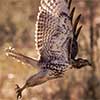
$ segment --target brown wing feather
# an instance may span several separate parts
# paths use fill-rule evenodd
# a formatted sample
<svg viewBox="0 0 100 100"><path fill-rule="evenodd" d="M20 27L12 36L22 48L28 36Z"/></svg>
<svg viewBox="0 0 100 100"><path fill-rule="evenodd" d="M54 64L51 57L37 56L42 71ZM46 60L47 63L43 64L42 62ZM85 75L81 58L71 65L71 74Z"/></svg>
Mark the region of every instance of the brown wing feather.
<svg viewBox="0 0 100 100"><path fill-rule="evenodd" d="M50 57L48 56L53 56L58 58L62 58L60 60L65 62L68 61L68 57L70 52L69 51L69 46L71 51L72 43L69 43L69 40L73 41L73 32L70 16L69 9L70 11L71 0L70 2L66 4L65 0L41 0L41 6L39 7L39 11L36 24L36 45L39 51L41 56L45 56L45 58Z"/></svg>

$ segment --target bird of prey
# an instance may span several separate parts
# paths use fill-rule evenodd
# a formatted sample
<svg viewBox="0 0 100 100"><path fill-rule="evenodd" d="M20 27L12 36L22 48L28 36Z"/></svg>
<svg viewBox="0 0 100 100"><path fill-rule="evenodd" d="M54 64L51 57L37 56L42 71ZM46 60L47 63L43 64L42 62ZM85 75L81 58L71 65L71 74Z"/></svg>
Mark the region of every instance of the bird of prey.
<svg viewBox="0 0 100 100"><path fill-rule="evenodd" d="M6 50L7 55L17 59L25 63L31 64L31 65L36 67L40 69L40 70L37 74L33 75L30 77L29 78L23 86L24 87L19 87L19 85L16 85L17 100L18 99L22 97L22 91L27 88L29 87L33 87L37 85L39 85L49 80L63 77L67 70L71 68L81 68L87 65L91 65L88 60L80 58L76 58L78 51L78 44L77 39L81 30L82 26L81 26L77 28L81 15L82 14L78 15L78 16L74 22L73 23L73 19L75 8L74 6L71 11L71 4L72 0L41 0L39 10L37 17L36 26L35 36L36 46L37 51L39 54L39 59L33 59L23 55L23 54L18 53L14 50L10 48Z"/></svg>

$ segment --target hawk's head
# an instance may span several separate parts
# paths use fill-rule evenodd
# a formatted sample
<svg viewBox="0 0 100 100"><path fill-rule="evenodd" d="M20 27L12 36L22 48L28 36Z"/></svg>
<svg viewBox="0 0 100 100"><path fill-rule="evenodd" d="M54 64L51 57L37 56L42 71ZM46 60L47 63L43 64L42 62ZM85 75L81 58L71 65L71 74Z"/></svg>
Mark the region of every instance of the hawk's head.
<svg viewBox="0 0 100 100"><path fill-rule="evenodd" d="M89 66L87 65L91 66L91 64L88 60L80 58L76 59L73 63L73 67L75 68L79 68L77 69L84 67L85 66Z"/></svg>

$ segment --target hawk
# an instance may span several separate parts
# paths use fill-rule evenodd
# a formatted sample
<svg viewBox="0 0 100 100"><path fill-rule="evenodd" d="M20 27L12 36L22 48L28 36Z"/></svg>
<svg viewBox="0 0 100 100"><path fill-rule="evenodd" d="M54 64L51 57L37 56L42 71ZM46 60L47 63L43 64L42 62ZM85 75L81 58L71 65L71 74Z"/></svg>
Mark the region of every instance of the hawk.
<svg viewBox="0 0 100 100"><path fill-rule="evenodd" d="M49 80L58 78L63 77L66 71L71 68L81 68L87 65L91 65L88 60L80 58L76 58L78 51L78 44L77 39L81 30L82 26L81 25L78 29L77 26L78 25L81 15L82 14L78 15L78 16L74 22L73 23L73 19L75 8L74 6L71 11L71 4L72 0L41 0L41 1L37 18L36 25L35 37L36 45L37 52L39 53L39 59L33 59L16 52L16 51L10 48L8 49L6 49L7 55L17 59L25 63L32 64L30 65L35 66L41 70L36 74L31 76L21 88L17 84L16 87L17 99L22 97L22 91L26 88L35 86L43 83Z"/></svg>

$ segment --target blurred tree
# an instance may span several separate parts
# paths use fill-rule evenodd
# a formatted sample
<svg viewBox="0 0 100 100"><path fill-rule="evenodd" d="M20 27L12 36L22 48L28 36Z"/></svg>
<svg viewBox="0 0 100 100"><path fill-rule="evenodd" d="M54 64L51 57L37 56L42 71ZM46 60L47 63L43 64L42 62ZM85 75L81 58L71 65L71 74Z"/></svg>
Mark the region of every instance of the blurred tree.
<svg viewBox="0 0 100 100"><path fill-rule="evenodd" d="M0 46L1 46L6 42L13 42L15 34L16 34L16 26L12 21L10 17L9 16L6 20L6 23L0 25Z"/></svg>

